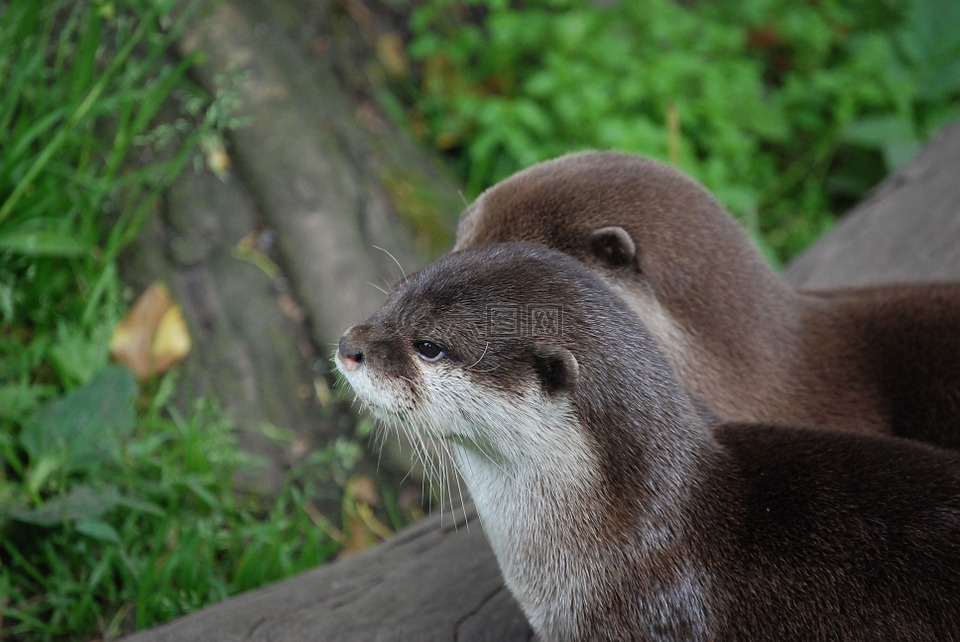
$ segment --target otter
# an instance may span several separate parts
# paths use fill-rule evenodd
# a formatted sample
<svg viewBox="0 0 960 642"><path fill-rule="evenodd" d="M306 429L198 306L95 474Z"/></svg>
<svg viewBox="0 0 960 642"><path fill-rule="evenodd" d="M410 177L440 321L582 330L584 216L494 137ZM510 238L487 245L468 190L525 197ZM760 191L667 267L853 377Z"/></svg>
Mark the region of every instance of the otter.
<svg viewBox="0 0 960 642"><path fill-rule="evenodd" d="M343 334L334 360L357 396L387 430L404 429L414 441L431 440L450 455L468 487L506 583L537 634L544 640L960 640L960 454L913 441L847 432L725 423L711 426L702 419L643 322L585 264L540 244L496 244L454 253L400 281L378 313Z"/></svg>
<svg viewBox="0 0 960 642"><path fill-rule="evenodd" d="M489 188L466 209L459 223L454 251L498 242L527 241L544 244L581 260L598 273L638 313L667 356L685 388L715 416L726 420L820 427L898 435L956 449L960 443L960 283L899 284L817 291L792 288L771 269L736 221L704 187L672 168L644 157L612 152L581 152L533 166Z"/></svg>

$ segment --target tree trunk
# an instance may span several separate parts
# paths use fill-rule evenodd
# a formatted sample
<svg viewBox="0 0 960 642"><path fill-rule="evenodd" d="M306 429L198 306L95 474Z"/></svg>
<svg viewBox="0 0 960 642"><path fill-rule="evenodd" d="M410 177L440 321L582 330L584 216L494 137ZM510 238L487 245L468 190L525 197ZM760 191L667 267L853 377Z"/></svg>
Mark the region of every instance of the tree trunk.
<svg viewBox="0 0 960 642"><path fill-rule="evenodd" d="M213 394L236 423L242 447L272 463L239 481L267 493L277 489L289 458L354 432L355 413L328 399L332 382L329 359L343 330L373 313L383 301L383 292L403 274L428 262L440 247L449 247L457 215L463 205L456 183L439 164L381 115L367 96L373 91L361 72L346 87L333 70L354 67L359 71L377 68L354 20L328 3L307 4L294 1L230 0L211 4L207 12L191 20L180 53L199 55L198 79L211 93L226 84L237 100L243 125L230 133L231 175L221 182L208 171L185 172L137 244L127 252L124 263L125 280L140 288L158 277L167 282L184 311L196 342L193 354L184 366L183 401ZM285 449L263 433L265 423L290 433L291 445ZM416 222L439 220L430 234L416 231ZM338 38L319 29L332 24L346 35ZM396 467L408 470L408 456L399 455Z"/></svg>

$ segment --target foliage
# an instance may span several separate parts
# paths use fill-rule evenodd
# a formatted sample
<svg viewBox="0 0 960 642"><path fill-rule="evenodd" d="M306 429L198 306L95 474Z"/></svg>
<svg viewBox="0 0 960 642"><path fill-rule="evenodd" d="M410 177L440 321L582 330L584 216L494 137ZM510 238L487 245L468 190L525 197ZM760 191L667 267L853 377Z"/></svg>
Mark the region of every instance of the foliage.
<svg viewBox="0 0 960 642"><path fill-rule="evenodd" d="M950 0L776 2L772 0L722 0L688 3L665 1L584 3L571 0L535 0L531 2L431 0L415 12L409 53L421 63L411 120L430 142L453 155L468 183L470 196L524 166L580 148L607 148L638 152L672 162L704 183L783 259L789 258L830 224L834 217L887 172L907 160L937 128L960 113L960 5Z"/></svg>
<svg viewBox="0 0 960 642"><path fill-rule="evenodd" d="M295 483L287 483L277 500L263 505L255 496L235 492L232 484L236 474L257 464L239 450L230 427L211 404L200 401L190 417L182 417L167 406L174 378L164 378L144 409L134 412L141 399L131 372L112 365L62 397L43 404L23 420L19 436L6 436L2 450L13 473L0 488L3 496L0 524L4 565L0 572L0 589L5 632L25 638L116 636L122 629L139 628L162 622L233 594L325 562L340 546L325 530L326 522L309 509L308 497L323 480L299 472Z"/></svg>
<svg viewBox="0 0 960 642"><path fill-rule="evenodd" d="M134 238L162 192L200 148L215 148L221 129L231 124L228 99L209 100L187 77L192 60L171 61L168 55L194 3L147 0L13 1L0 10L0 334L0 635L23 639L103 639L163 621L245 589L294 573L328 558L344 538L317 514L312 503L327 478L355 462L357 448L346 443L314 454L291 473L277 499L267 502L234 489L237 472L255 470L257 463L241 453L228 424L213 403L201 401L184 416L171 403L176 376L150 381L141 389L127 370L108 364L108 343L129 298L118 276L117 256Z"/></svg>

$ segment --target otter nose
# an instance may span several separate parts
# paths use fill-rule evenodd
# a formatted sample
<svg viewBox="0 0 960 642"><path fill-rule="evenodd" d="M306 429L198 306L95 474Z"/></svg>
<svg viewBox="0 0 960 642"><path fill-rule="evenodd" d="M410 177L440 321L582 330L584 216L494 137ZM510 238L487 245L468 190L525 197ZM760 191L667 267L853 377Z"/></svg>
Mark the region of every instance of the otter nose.
<svg viewBox="0 0 960 642"><path fill-rule="evenodd" d="M363 353L359 346L348 337L349 332L341 337L338 348L338 355L346 370L353 371L357 369L363 360Z"/></svg>

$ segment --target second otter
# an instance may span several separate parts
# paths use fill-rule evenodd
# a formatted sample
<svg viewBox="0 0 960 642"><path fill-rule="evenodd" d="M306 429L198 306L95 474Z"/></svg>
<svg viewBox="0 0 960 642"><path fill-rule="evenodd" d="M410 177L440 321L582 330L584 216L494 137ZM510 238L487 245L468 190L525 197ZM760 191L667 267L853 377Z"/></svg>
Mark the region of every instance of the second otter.
<svg viewBox="0 0 960 642"><path fill-rule="evenodd" d="M960 640L960 459L954 453L903 440L826 431L735 425L707 426L693 408L643 324L581 263L540 245L492 245L448 256L401 282L376 315L346 332L340 342L336 364L361 399L382 422L434 441L451 454L468 485L508 586L542 640L904 640Z"/></svg>
<svg viewBox="0 0 960 642"><path fill-rule="evenodd" d="M661 346L685 388L719 418L893 434L960 449L960 284L914 284L811 291L793 289L770 269L737 223L703 187L670 167L638 156L609 152L576 153L526 169L487 190L462 214L455 250L506 241L531 241L553 247L586 263L632 306Z"/></svg>

